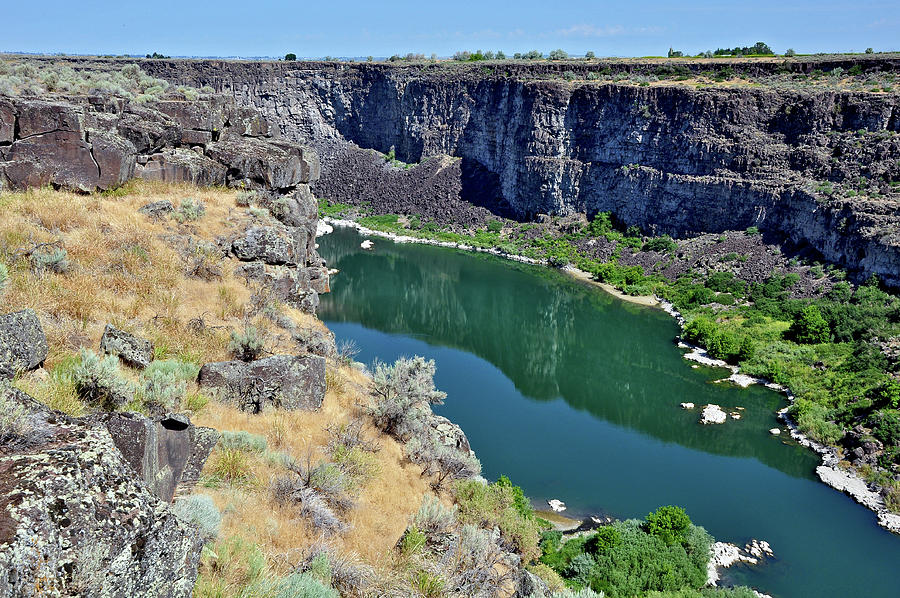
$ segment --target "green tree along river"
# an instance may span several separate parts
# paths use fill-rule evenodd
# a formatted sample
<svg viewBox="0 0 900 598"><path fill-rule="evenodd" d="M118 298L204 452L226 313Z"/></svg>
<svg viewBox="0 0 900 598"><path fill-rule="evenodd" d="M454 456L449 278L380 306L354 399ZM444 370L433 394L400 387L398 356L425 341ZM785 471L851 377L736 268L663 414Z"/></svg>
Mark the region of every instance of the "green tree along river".
<svg viewBox="0 0 900 598"><path fill-rule="evenodd" d="M752 537L770 541L777 558L758 566L727 569L726 582L751 586L780 598L822 597L856 594L873 598L900 596L900 538L876 526L874 514L816 480L817 455L787 439L770 435L767 430L778 425L774 412L786 404L784 396L757 385L746 389L714 382L729 375L726 370L692 366L673 342L679 331L675 320L660 310L631 304L550 268L520 264L492 256L424 245L398 244L376 238L374 252L360 249L361 238L354 230L337 228L333 234L320 238L320 254L340 273L333 277L331 294L323 295L319 315L339 338L357 341L363 363L418 354L437 361L436 385L448 394L445 404L434 409L464 428L489 480L505 473L538 503L554 497L566 502L571 515L606 513L619 518L642 517L660 505L678 504L718 539L742 544ZM700 406L715 402L729 412L743 406L741 419L710 427L698 424ZM680 402L696 403L694 411L681 410Z"/></svg>

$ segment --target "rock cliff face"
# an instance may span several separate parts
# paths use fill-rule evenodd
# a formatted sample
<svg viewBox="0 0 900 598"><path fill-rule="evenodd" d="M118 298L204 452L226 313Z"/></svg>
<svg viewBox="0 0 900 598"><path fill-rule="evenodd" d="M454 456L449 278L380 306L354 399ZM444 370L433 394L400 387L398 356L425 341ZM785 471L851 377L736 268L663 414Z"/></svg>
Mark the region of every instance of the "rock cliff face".
<svg viewBox="0 0 900 598"><path fill-rule="evenodd" d="M319 197L359 203L380 196L379 187L391 186L398 210L412 206L425 215L437 215L432 204L456 197L519 217L548 213L613 211L622 220L651 232L682 236L756 226L799 249L811 249L828 260L900 284L900 242L896 214L899 199L888 183L900 180L900 97L896 94L741 86L633 85L537 79L562 66L459 68L425 65L397 67L383 65L201 61L141 61L142 69L177 83L211 86L235 97L237 104L258 107L288 138L309 140L322 154L322 177L313 189ZM405 163L443 154L458 158L424 172L392 168L360 148L386 152L392 147ZM867 188L864 194L826 195L827 183ZM789 63L791 70L832 69L837 63ZM865 68L896 70L897 64L874 62ZM762 63L746 68L776 71L778 63ZM581 72L589 67L565 65ZM441 185L429 184L443 176Z"/></svg>

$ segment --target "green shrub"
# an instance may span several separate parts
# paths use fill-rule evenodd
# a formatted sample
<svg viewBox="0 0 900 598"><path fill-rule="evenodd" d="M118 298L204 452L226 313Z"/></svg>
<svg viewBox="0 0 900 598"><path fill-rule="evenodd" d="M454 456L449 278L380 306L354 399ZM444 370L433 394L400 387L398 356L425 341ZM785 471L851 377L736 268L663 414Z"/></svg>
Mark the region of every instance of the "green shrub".
<svg viewBox="0 0 900 598"><path fill-rule="evenodd" d="M455 506L451 509L446 508L437 497L430 495L426 495L419 509L413 518L412 523L414 529L421 530L426 533L435 533L444 531L455 523L457 518L457 507Z"/></svg>
<svg viewBox="0 0 900 598"><path fill-rule="evenodd" d="M751 226L746 229L745 233L749 236L758 235L759 231L758 227L754 226Z"/></svg>
<svg viewBox="0 0 900 598"><path fill-rule="evenodd" d="M295 573L279 581L276 587L274 598L340 598L340 594L335 590L326 586L312 575L308 573Z"/></svg>
<svg viewBox="0 0 900 598"><path fill-rule="evenodd" d="M201 494L193 494L176 500L172 509L176 516L200 529L201 538L206 542L213 540L218 536L220 530L222 518L211 497Z"/></svg>
<svg viewBox="0 0 900 598"><path fill-rule="evenodd" d="M245 431L223 431L219 440L219 446L223 449L228 449L260 454L265 453L267 446L267 440L264 436L250 433Z"/></svg>
<svg viewBox="0 0 900 598"><path fill-rule="evenodd" d="M402 555L408 557L419 553L424 547L426 543L426 535L414 526L410 526L406 531L400 542L400 551Z"/></svg>
<svg viewBox="0 0 900 598"><path fill-rule="evenodd" d="M191 198L186 198L181 201L179 206L172 214L173 218L180 223L196 221L205 216L206 208L204 204Z"/></svg>
<svg viewBox="0 0 900 598"><path fill-rule="evenodd" d="M487 231L494 233L498 233L502 230L503 226L502 222L498 220L492 220L487 223Z"/></svg>
<svg viewBox="0 0 900 598"><path fill-rule="evenodd" d="M671 506L661 506L654 512L649 514L646 518L646 531L652 535L656 536L663 540L667 545L671 545L683 542L686 536L688 530L691 526L691 521L685 511L681 507Z"/></svg>
<svg viewBox="0 0 900 598"><path fill-rule="evenodd" d="M46 272L52 272L58 274L67 274L71 269L71 263L68 259L67 251L63 248L59 247L42 247L31 254L30 259L34 270L39 274Z"/></svg>
<svg viewBox="0 0 900 598"><path fill-rule="evenodd" d="M187 387L186 382L171 372L163 369L156 369L143 372L139 394L145 406L153 412L177 410L185 396Z"/></svg>
<svg viewBox="0 0 900 598"><path fill-rule="evenodd" d="M539 556L541 552L538 546L543 525L539 519L533 516L525 517L516 509L517 495L512 485L496 483L487 485L475 480L458 482L454 488L454 496L459 509L458 519L462 523L490 527L499 527L501 534L527 562Z"/></svg>
<svg viewBox="0 0 900 598"><path fill-rule="evenodd" d="M650 239L642 246L642 251L653 251L665 253L671 252L677 249L678 245L672 238L667 235Z"/></svg>
<svg viewBox="0 0 900 598"><path fill-rule="evenodd" d="M794 319L790 332L797 342L805 344L815 344L828 342L831 338L830 329L828 323L823 316L818 306L814 304L810 304L802 309L798 315Z"/></svg>
<svg viewBox="0 0 900 598"><path fill-rule="evenodd" d="M132 400L135 392L133 386L121 376L118 357L112 355L101 358L91 350L81 349L73 371L73 377L76 392L82 400L110 411L124 405Z"/></svg>
<svg viewBox="0 0 900 598"><path fill-rule="evenodd" d="M258 359L264 350L264 342L262 336L255 326L247 326L242 332L232 331L228 349L237 359L248 362Z"/></svg>
<svg viewBox="0 0 900 598"><path fill-rule="evenodd" d="M869 423L872 427L872 433L875 437L886 445L895 445L900 443L900 413L894 410L879 410L871 417Z"/></svg>
<svg viewBox="0 0 900 598"><path fill-rule="evenodd" d="M0 294L4 291L9 279L9 275L7 266L0 261Z"/></svg>

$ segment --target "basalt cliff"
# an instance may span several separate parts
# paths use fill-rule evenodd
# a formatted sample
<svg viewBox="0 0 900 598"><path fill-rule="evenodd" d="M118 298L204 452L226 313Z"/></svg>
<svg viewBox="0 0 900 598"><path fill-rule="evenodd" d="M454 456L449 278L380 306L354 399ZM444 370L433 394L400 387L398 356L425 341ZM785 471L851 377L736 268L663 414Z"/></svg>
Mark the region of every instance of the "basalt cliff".
<svg viewBox="0 0 900 598"><path fill-rule="evenodd" d="M641 63L506 65L477 66L235 62L223 61L142 61L142 67L153 75L179 83L210 86L265 114L287 138L308 140L322 154L322 176L313 189L317 196L352 203L370 202L376 209L467 221L485 218L478 206L521 219L546 213L611 211L622 221L651 233L683 237L758 226L773 241L867 275L874 273L891 285L900 284L900 234L896 225L900 174L900 95L829 88L749 84L697 86L669 80L651 84L592 81L590 73L612 68L633 72ZM895 72L896 60L759 62L743 65L763 77L782 72ZM393 167L373 151L387 153L393 148L401 161L418 164L411 168ZM685 73L711 67L687 62Z"/></svg>

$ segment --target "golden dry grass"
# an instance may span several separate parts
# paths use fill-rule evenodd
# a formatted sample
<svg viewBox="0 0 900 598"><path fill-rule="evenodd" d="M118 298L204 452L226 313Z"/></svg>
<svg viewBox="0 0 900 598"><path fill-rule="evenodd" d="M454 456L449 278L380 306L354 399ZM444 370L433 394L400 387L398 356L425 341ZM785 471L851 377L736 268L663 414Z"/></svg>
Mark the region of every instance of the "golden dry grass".
<svg viewBox="0 0 900 598"><path fill-rule="evenodd" d="M235 262L224 258L219 264L223 276L209 281L188 276L192 256L180 249L188 237L205 243L228 236L254 218L246 208L236 208L234 191L134 181L113 196L85 195L41 189L20 193L0 193L0 261L9 266L10 280L0 296L0 314L30 307L37 312L48 339L49 353L45 369L20 376L16 384L50 406L79 416L87 411L78 399L70 379L58 374L81 346L97 349L106 322L154 341L158 358L178 357L200 363L228 359L229 332L252 324L264 335L268 352L295 352L291 335L261 315L252 313L253 295L265 292L234 275ZM382 571L392 567L392 550L430 486L418 467L404 458L402 446L391 438L379 435L380 450L375 456L377 474L361 488L356 507L342 517L351 529L331 540L340 550L353 552ZM320 536L294 509L275 504L268 487L273 476L285 473L284 465L266 455L247 454L248 481L198 490L211 495L224 515L220 538L242 537L260 546L272 575L287 575L304 549ZM322 409L316 412L275 411L253 416L212 400L192 413L193 422L221 430L246 431L266 437L270 451L280 451L300 460L312 449L315 459L327 458L322 449L329 441L327 427L364 414L368 381L360 372L328 363L329 388ZM136 210L148 203L167 199L177 206L184 197L204 202L207 211L200 220L179 225L172 219L152 220ZM37 273L22 254L37 243L57 243L66 250L73 267L67 274ZM278 310L301 328L324 327L315 317L281 304ZM217 448L207 464L207 472L221 459ZM191 385L188 396L197 397L197 385ZM138 373L124 368L126 375L136 379ZM196 326L200 317L205 327Z"/></svg>
<svg viewBox="0 0 900 598"><path fill-rule="evenodd" d="M179 251L172 237L212 242L249 220L247 210L235 207L234 191L134 181L121 196L83 195L40 188L22 193L0 193L0 259L10 268L10 281L0 299L0 311L7 312L30 307L39 314L51 347L47 365L52 367L61 357L82 345L96 346L107 322L153 340L164 354L189 356L200 362L227 358L228 329L239 329L247 318L251 295L260 289L249 288L233 274L234 263L222 260L222 279L207 281L186 276L192 257ZM207 212L200 220L180 225L169 219L154 221L136 211L146 203L167 199L177 206L185 197L204 202ZM35 273L21 254L39 243L59 243L67 252L73 267L69 274ZM252 323L267 335L270 352L291 350L291 339L266 319L256 315ZM314 317L284 306L283 312L302 327L321 325ZM189 322L199 316L209 328L201 335L189 327Z"/></svg>
<svg viewBox="0 0 900 598"><path fill-rule="evenodd" d="M332 539L340 549L355 552L372 565L389 567L390 554L429 489L429 481L421 476L421 468L409 462L404 456L402 446L391 437L379 436L380 449L375 455L379 471L378 475L363 486L356 507L347 514L345 521L351 525L349 531ZM329 425L349 422L354 416L364 415L362 405L367 399L365 388L368 382L362 374L349 368L342 368L339 374L347 379L343 393L329 389L321 410L316 412L279 411L250 415L229 406L212 403L193 420L197 423L221 430L244 431L265 436L269 447L286 453L298 460L304 459L308 450L312 450L314 461L327 458L323 451L329 440L327 429ZM284 472L284 468L267 463L263 457L252 457L253 481L239 487L205 488L201 491L210 494L218 506L227 513L223 525L223 537L235 535L255 539L261 546L274 570L284 574L286 565L295 561L298 547L309 546L320 534L292 509L279 507L270 497L269 484L273 476ZM214 463L207 463L207 473Z"/></svg>

